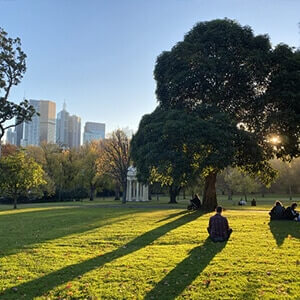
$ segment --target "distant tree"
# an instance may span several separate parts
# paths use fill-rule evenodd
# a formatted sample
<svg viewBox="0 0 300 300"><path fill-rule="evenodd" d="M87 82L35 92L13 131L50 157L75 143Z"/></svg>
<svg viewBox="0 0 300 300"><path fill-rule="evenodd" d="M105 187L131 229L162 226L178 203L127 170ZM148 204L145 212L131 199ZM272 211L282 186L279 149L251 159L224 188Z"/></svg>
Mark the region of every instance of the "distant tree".
<svg viewBox="0 0 300 300"><path fill-rule="evenodd" d="M103 153L98 161L98 170L101 174L105 173L114 179L122 188L123 195L122 196L122 203L126 203L127 181L127 175L128 169L130 165L130 141L126 134L122 130L118 129L111 134L110 138L106 139L104 144Z"/></svg>
<svg viewBox="0 0 300 300"><path fill-rule="evenodd" d="M2 154L3 156L7 156L12 154L16 152L18 148L17 147L17 146L10 144L6 144L2 146Z"/></svg>
<svg viewBox="0 0 300 300"><path fill-rule="evenodd" d="M300 175L300 158L299 158L289 162L284 162L280 160L277 159L272 161L271 163L274 169L278 171L279 175L277 179L273 184L272 186L273 190L275 188L277 192L281 192L288 193L289 195L290 200L292 200L293 196L297 191L298 188L300 191L300 185L299 181Z"/></svg>
<svg viewBox="0 0 300 300"><path fill-rule="evenodd" d="M236 168L229 168L227 173L226 171L224 175L224 179L228 186L230 190L240 193L242 193L246 201L248 200L247 197L248 194L254 192L258 191L260 184L252 178L243 172L242 172Z"/></svg>
<svg viewBox="0 0 300 300"><path fill-rule="evenodd" d="M0 191L5 195L9 197L13 198L14 206L15 210L17 207L17 200L19 196L23 195L27 195L30 190L35 188L40 185L45 183L44 174L42 167L38 164L31 158L29 158L23 151L19 151L13 154L0 158Z"/></svg>
<svg viewBox="0 0 300 300"><path fill-rule="evenodd" d="M32 107L26 99L19 104L8 101L10 91L13 86L20 83L26 70L26 65L25 61L26 57L25 53L21 49L21 42L19 38L11 39L2 28L0 28L0 158L1 156L1 142L6 130L19 124L25 121L30 121L33 116L36 112L33 106ZM15 117L17 121L13 124L7 124L7 121L13 120Z"/></svg>
<svg viewBox="0 0 300 300"><path fill-rule="evenodd" d="M102 154L103 155L103 144L99 141L93 141L82 146L79 152L79 166L78 175L76 179L80 185L81 185L86 189L89 194L90 201L94 200L94 196L96 191L101 185L103 182L103 172L100 172L99 168L97 168L97 162Z"/></svg>
<svg viewBox="0 0 300 300"><path fill-rule="evenodd" d="M46 183L41 185L36 188L36 194L37 194L41 197L47 197L51 196L56 193L55 192L55 183L54 181L49 174L48 175L49 170L45 156L45 153L42 147L38 146L34 146L30 145L32 146L28 146L24 149L29 158L30 157L34 159L38 164L42 166L44 172L44 176Z"/></svg>

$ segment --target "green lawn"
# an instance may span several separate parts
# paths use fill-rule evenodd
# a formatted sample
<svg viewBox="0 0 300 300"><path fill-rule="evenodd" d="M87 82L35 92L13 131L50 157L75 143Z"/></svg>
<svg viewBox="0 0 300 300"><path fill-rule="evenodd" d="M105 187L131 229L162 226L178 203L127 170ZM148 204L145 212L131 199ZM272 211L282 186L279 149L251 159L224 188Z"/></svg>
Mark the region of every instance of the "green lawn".
<svg viewBox="0 0 300 300"><path fill-rule="evenodd" d="M79 203L48 204L25 206L15 211L3 206L0 212L0 299L160 299L300 299L300 223L284 221L275 221L270 224L265 205L254 210L229 206L225 213L234 231L228 243L213 243L207 239L206 228L210 214L202 214L198 212L187 213L182 207L187 203L182 201L177 208L170 208L160 201L142 204L118 205L113 201L99 201L94 203L87 202Z"/></svg>

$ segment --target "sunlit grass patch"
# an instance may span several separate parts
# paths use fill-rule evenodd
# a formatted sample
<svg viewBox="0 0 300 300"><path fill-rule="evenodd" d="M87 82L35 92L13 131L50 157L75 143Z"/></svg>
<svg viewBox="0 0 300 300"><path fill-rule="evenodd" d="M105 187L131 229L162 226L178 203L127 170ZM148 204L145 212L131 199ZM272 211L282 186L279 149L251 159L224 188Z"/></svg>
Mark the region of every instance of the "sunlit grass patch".
<svg viewBox="0 0 300 300"><path fill-rule="evenodd" d="M278 221L270 224L267 212L260 211L228 210L224 212L234 232L227 243L214 243L207 239L206 227L211 214L191 213L181 209L139 209L94 207L88 208L75 208L54 207L46 209L33 208L15 213L0 212L0 234L2 242L0 246L0 299L184 299L267 299L271 298L286 299L295 299L300 295L299 257L300 235L300 223Z"/></svg>

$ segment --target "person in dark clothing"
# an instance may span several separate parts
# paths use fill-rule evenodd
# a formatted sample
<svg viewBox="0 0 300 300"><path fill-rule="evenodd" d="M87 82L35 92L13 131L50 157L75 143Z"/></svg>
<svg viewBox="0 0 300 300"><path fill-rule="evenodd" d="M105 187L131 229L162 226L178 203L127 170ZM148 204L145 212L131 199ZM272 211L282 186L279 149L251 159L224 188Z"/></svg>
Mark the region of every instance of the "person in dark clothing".
<svg viewBox="0 0 300 300"><path fill-rule="evenodd" d="M220 242L228 240L232 232L232 230L229 226L228 221L226 217L221 216L222 211L222 207L218 206L216 209L216 214L210 218L209 223L209 227L207 228L210 238L215 242Z"/></svg>
<svg viewBox="0 0 300 300"><path fill-rule="evenodd" d="M256 200L253 198L251 202L251 206L256 206Z"/></svg>
<svg viewBox="0 0 300 300"><path fill-rule="evenodd" d="M189 210L197 210L201 208L201 202L197 194L196 193L194 197L191 201L190 199L190 203L187 208Z"/></svg>
<svg viewBox="0 0 300 300"><path fill-rule="evenodd" d="M297 203L293 203L292 205L285 210L285 218L288 220L293 220L300 221L299 214L300 213L296 212Z"/></svg>
<svg viewBox="0 0 300 300"><path fill-rule="evenodd" d="M285 219L285 209L281 202L280 201L276 201L275 204L269 213L271 220L280 220Z"/></svg>

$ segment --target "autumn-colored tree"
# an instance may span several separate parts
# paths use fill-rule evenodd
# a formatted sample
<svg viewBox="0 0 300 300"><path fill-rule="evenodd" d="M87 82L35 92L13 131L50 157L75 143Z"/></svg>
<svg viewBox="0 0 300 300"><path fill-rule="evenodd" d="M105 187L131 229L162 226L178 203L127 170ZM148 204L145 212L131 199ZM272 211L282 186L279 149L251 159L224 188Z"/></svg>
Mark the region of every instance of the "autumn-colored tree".
<svg viewBox="0 0 300 300"><path fill-rule="evenodd" d="M100 141L93 141L83 145L79 151L79 169L77 179L78 183L84 187L88 191L90 200L93 201L95 192L101 185L103 181L103 168L97 167L97 163L101 155L103 155L103 143Z"/></svg>

